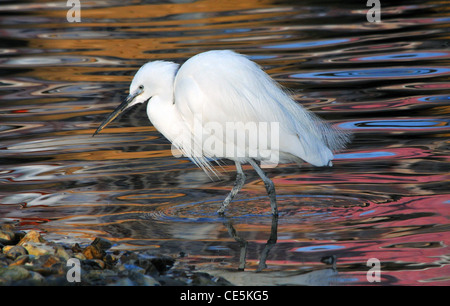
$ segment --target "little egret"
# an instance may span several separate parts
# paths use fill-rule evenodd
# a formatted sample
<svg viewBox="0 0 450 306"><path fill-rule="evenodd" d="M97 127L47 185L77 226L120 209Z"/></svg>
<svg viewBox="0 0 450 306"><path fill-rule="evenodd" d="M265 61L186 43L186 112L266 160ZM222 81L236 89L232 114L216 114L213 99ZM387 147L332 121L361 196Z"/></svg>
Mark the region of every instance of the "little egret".
<svg viewBox="0 0 450 306"><path fill-rule="evenodd" d="M148 102L147 114L152 124L160 132L181 152L207 173L217 174L215 167L211 166L211 161L219 162L222 158L235 161L237 174L234 186L223 202L217 213L223 214L227 206L243 186L245 181L245 175L241 165L247 163L251 165L263 181L270 199L272 215L278 216L275 188L273 183L256 162L273 166L279 163L301 162L305 161L315 166L332 166L333 152L343 149L349 140L349 134L330 125L293 100L278 84L255 63L243 55L228 50L202 52L187 60L181 67L176 63L165 61L154 61L146 63L138 70L131 83L128 96L101 124L92 136L94 136L126 109L140 103Z"/></svg>

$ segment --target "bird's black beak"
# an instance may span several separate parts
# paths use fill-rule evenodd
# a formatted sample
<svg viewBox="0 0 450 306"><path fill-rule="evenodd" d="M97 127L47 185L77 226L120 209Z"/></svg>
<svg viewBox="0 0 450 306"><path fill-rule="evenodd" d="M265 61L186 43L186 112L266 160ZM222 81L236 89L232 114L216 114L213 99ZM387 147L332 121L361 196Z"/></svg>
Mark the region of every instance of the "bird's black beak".
<svg viewBox="0 0 450 306"><path fill-rule="evenodd" d="M92 136L93 137L97 134L120 114L124 111L135 98L137 96L142 93L142 92L141 88L134 93L129 95L128 96L125 101L124 101L103 121L97 129Z"/></svg>

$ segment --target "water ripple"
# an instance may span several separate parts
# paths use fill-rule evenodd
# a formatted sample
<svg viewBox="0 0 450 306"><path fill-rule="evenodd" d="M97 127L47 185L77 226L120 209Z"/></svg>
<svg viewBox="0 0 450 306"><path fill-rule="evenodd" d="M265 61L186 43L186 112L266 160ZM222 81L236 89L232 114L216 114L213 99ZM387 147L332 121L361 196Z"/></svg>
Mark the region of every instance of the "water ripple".
<svg viewBox="0 0 450 306"><path fill-rule="evenodd" d="M120 61L97 57L68 56L63 56L40 56L16 57L8 59L8 58L0 60L0 67L6 68L9 67L19 67L23 66L28 67L51 66L81 66L104 65L120 65L123 63Z"/></svg>
<svg viewBox="0 0 450 306"><path fill-rule="evenodd" d="M415 131L422 130L420 131L435 130L448 130L450 127L450 119L426 118L416 118L412 119L387 119L365 120L361 120L339 124L340 128L355 130L380 130L403 131L413 130Z"/></svg>
<svg viewBox="0 0 450 306"><path fill-rule="evenodd" d="M403 61L429 60L434 59L448 58L450 54L449 52L423 51L425 52L403 52L395 53L379 54L370 56L354 57L341 57L330 60L330 62L336 63L357 62L380 62L384 63L392 61L394 62Z"/></svg>
<svg viewBox="0 0 450 306"><path fill-rule="evenodd" d="M370 205L367 200L344 196L298 195L283 195L277 197L280 213L280 221L282 224L289 223L312 222L316 219L324 220L340 218L348 214L349 207L365 207ZM223 200L209 200L159 207L153 212L146 214L149 219L160 221L181 222L216 222L223 221L225 217L219 216L217 212ZM233 201L230 205L225 218L248 224L266 222L267 217L271 217L270 206L265 196ZM341 215L336 211L341 207Z"/></svg>
<svg viewBox="0 0 450 306"><path fill-rule="evenodd" d="M387 68L359 69L348 70L330 71L299 73L289 75L290 78L301 79L314 79L337 80L371 79L391 79L418 78L440 76L448 75L450 71L450 68L440 67L402 67L392 68Z"/></svg>

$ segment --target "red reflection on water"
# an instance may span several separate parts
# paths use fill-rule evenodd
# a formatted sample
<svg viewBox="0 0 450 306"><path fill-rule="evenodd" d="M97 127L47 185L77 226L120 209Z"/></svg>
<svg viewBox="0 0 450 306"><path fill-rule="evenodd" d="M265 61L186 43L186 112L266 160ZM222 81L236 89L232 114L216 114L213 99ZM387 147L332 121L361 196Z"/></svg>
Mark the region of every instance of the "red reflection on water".
<svg viewBox="0 0 450 306"><path fill-rule="evenodd" d="M332 213L338 218L328 220L323 219L321 223L282 224L278 229L278 233L296 233L302 232L311 239L291 238L285 238L279 234L278 243L274 250L279 254L284 253L283 259L278 258L268 259L267 264L289 269L300 266L309 266L318 269L324 269L328 266L318 264L318 259L333 255L337 258L336 269L336 284L355 284L370 285L365 275L371 266L367 264L370 258L375 258L379 260L381 265L381 284L410 285L425 285L430 284L449 285L450 261L448 257L449 251L450 237L448 233L448 220L450 215L449 194L441 195L404 197L396 201L384 204L372 204L363 211L358 207L347 209L353 213L342 215L342 211L336 210Z"/></svg>
<svg viewBox="0 0 450 306"><path fill-rule="evenodd" d="M371 111L378 110L389 111L411 109L416 105L423 105L424 101L422 101L430 96L416 96L414 97L409 97L392 100L374 101L370 101L363 103L359 102L353 103L349 103L334 105L328 105L321 107L322 110L329 111ZM441 104L443 102L435 102ZM433 103L432 101L427 103Z"/></svg>
<svg viewBox="0 0 450 306"><path fill-rule="evenodd" d="M22 218L17 218L21 221L17 224L20 226L37 226L51 221L51 219L35 217L20 217Z"/></svg>

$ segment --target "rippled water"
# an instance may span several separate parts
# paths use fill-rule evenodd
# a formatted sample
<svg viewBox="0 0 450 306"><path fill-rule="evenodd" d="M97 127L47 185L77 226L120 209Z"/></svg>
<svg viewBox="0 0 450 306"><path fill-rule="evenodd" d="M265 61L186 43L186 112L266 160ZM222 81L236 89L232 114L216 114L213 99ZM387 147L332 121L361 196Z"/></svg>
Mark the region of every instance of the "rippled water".
<svg viewBox="0 0 450 306"><path fill-rule="evenodd" d="M365 2L317 1L140 1L112 1L82 2L81 23L67 23L65 2L6 2L0 5L0 202L0 221L15 223L20 230L37 229L54 241L88 243L97 235L113 240L117 250L147 248L174 255L184 254L181 261L224 277L237 284L368 284L369 258L378 258L381 266L381 284L435 285L450 284L449 251L449 102L450 76L448 28L450 23L447 4L437 1L409 1L405 6L382 0L381 23L367 23ZM278 220L272 220L264 186L255 173L247 167L247 184L231 205L226 218L220 218L215 212L234 182L234 165L226 166L226 179L214 182L186 159L172 157L169 143L150 125L141 104L123 116L94 138L90 137L100 122L127 94L128 84L138 67L149 60L164 59L181 63L194 54L211 49L232 49L248 55L277 80L292 90L296 100L335 124L354 133L354 140L347 150L338 154L333 167L326 169L288 164L267 171L277 187L280 216Z"/></svg>

